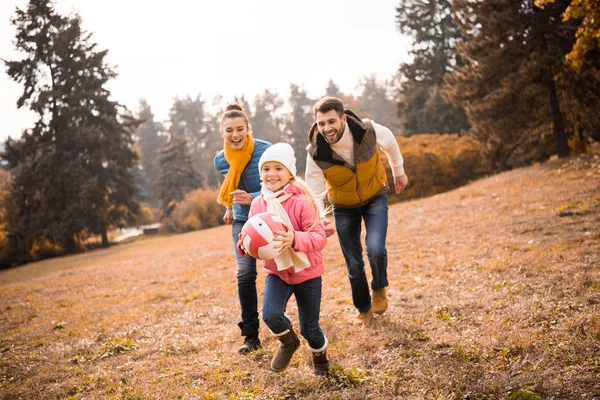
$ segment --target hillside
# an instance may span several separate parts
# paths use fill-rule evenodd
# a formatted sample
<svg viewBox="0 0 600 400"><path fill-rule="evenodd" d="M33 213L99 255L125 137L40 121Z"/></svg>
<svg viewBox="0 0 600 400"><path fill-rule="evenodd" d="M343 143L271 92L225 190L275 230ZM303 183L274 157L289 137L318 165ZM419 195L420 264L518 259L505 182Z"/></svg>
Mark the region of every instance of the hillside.
<svg viewBox="0 0 600 400"><path fill-rule="evenodd" d="M355 316L343 259L336 237L332 237L325 252L326 267L321 324L330 341L329 354L333 365L331 377L325 380L312 376L307 348L301 347L287 370L280 375L269 371L269 363L278 345L264 325L260 326L264 349L247 357L235 353L240 344L235 273L228 226L174 236L150 238L74 256L54 259L0 272L0 397L4 399L56 398L175 399L364 399L591 399L600 397L600 155L590 155L502 173L435 197L391 205L388 241L390 310L365 328L349 324ZM293 321L298 322L294 300L287 309ZM262 288L265 273L261 270L258 277Z"/></svg>

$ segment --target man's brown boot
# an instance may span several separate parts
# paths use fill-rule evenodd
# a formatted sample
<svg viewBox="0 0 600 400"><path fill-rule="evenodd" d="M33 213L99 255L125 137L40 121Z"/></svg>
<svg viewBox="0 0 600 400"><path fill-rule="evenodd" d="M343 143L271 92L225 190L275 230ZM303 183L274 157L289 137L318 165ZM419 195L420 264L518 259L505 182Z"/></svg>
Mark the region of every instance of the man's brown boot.
<svg viewBox="0 0 600 400"><path fill-rule="evenodd" d="M368 310L370 311L364 312L360 312L359 314L352 322L353 325L366 325L371 321L372 317L372 309Z"/></svg>
<svg viewBox="0 0 600 400"><path fill-rule="evenodd" d="M384 288L378 289L373 290L372 305L372 311L377 314L382 314L388 309L388 303L386 289L384 286Z"/></svg>
<svg viewBox="0 0 600 400"><path fill-rule="evenodd" d="M300 341L294 331L290 328L289 332L281 336L278 336L277 339L281 342L280 346L273 359L271 365L271 369L276 372L280 372L286 369L290 362L293 355L300 345Z"/></svg>

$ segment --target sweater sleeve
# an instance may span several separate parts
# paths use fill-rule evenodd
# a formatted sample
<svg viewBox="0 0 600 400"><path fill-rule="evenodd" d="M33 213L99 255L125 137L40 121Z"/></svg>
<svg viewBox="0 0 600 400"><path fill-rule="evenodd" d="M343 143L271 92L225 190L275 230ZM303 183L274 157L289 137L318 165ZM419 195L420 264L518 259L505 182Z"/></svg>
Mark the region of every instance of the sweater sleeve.
<svg viewBox="0 0 600 400"><path fill-rule="evenodd" d="M313 159L310 154L307 153L305 180L315 199L321 219L325 218L326 214L323 198L327 189L325 182L325 177L323 172Z"/></svg>
<svg viewBox="0 0 600 400"><path fill-rule="evenodd" d="M404 175L403 158L398 144L393 134L389 128L371 121L374 128L378 144L382 149L388 158L394 177L398 177Z"/></svg>

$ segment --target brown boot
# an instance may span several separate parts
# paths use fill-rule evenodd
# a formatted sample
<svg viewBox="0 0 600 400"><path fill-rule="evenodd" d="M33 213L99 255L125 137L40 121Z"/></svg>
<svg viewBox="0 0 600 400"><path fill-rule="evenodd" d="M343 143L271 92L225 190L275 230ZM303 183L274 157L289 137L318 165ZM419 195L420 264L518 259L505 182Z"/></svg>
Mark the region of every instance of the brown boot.
<svg viewBox="0 0 600 400"><path fill-rule="evenodd" d="M359 314L352 322L353 325L366 325L371 321L372 317L372 309L368 310L370 311L364 312L360 312Z"/></svg>
<svg viewBox="0 0 600 400"><path fill-rule="evenodd" d="M386 289L384 286L384 288L373 290L372 305L372 311L377 314L382 314L388 309L388 303Z"/></svg>
<svg viewBox="0 0 600 400"><path fill-rule="evenodd" d="M293 355L300 345L300 341L294 331L290 328L289 332L281 336L276 337L281 343L279 348L272 361L271 365L271 369L276 372L280 372L286 369L290 362Z"/></svg>
<svg viewBox="0 0 600 400"><path fill-rule="evenodd" d="M314 374L317 376L327 377L329 370L329 364L326 353L326 350L319 352L312 352L312 358L314 369Z"/></svg>

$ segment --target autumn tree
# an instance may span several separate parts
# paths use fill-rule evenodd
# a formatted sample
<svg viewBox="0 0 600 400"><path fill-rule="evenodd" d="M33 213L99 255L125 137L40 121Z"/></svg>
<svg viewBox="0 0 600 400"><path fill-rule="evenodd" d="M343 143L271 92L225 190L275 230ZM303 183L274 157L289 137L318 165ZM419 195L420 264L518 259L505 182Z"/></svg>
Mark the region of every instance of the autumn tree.
<svg viewBox="0 0 600 400"><path fill-rule="evenodd" d="M544 159L554 152L562 157L570 154L561 102L562 89L558 77L566 71L564 57L572 45L572 27L561 24L561 15L566 6L566 1L558 1L542 10L534 6L532 0L511 0L472 2L468 0L454 0L455 18L465 40L457 44L458 52L466 63L445 76L446 87L445 96L457 106L464 106L472 123L471 134L481 143L485 155L496 171Z"/></svg>
<svg viewBox="0 0 600 400"><path fill-rule="evenodd" d="M598 60L598 51L600 48L600 3L596 0L572 0L563 15L563 21L575 20L580 23L575 34L576 40L571 50L566 56L575 68L578 69L582 67L588 54L593 52ZM556 0L536 0L536 5L543 7L548 4L552 4Z"/></svg>
<svg viewBox="0 0 600 400"><path fill-rule="evenodd" d="M20 139L7 141L5 158L15 173L14 185L18 214L13 216L8 228L19 251L27 253L36 242L43 239L62 247L69 251L75 251L82 232L101 234L103 245L108 245L107 230L111 224L122 224L132 221L139 208L135 200L134 170L137 160L133 147L132 132L137 123L126 109L110 99L106 83L117 75L104 61L108 50L98 50L89 33L82 29L80 16L65 17L57 13L52 2L47 0L31 0L25 10L17 9L12 21L17 31L15 41L16 49L24 53L24 57L17 61L6 61L8 76L24 85L23 92L17 102L18 107L27 106L39 116L33 128L26 130Z"/></svg>

